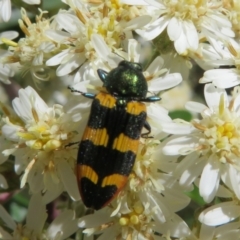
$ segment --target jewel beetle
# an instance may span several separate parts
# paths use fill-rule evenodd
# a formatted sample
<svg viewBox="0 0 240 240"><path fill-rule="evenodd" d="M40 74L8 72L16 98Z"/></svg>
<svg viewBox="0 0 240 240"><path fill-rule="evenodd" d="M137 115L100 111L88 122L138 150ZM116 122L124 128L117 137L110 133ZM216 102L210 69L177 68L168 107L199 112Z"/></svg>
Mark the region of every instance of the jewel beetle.
<svg viewBox="0 0 240 240"><path fill-rule="evenodd" d="M84 93L80 92L83 96L93 99L89 119L79 146L77 161L77 179L82 200L86 207L97 210L109 204L125 185L132 170L138 149L139 141L143 127L147 129L146 135L150 133L151 129L146 120L146 105L142 102L152 102L159 101L160 97L154 96L146 97L148 90L147 82L142 72L142 68L140 64L126 61L121 61L117 67L108 73L101 69L97 70L99 77L103 83L103 86L106 90L95 95L90 93ZM74 92L79 92L71 88L70 88Z"/></svg>

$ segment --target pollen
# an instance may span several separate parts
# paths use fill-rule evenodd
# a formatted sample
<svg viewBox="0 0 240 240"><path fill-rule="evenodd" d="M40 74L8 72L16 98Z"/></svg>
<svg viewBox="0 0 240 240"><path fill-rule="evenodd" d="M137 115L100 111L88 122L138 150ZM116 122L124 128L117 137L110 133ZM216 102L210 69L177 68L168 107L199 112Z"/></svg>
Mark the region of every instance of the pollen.
<svg viewBox="0 0 240 240"><path fill-rule="evenodd" d="M121 217L119 220L119 224L122 226L124 226L128 225L129 221L129 219L125 217Z"/></svg>
<svg viewBox="0 0 240 240"><path fill-rule="evenodd" d="M138 202L134 204L133 208L136 213L139 214L143 213L144 209L144 208L141 202Z"/></svg>
<svg viewBox="0 0 240 240"><path fill-rule="evenodd" d="M68 134L63 131L61 125L56 124L56 119L52 119L48 122L49 121L44 121L38 117L36 118L37 114L37 112L35 112L36 114L33 114L33 118L35 121L32 121L32 125L28 127L26 127L22 126L18 132L16 133L17 135L25 145L33 149L38 150L42 150L47 152L59 149L63 144L64 146L63 142L68 141L69 136L72 134ZM36 120L37 119L38 122L35 122Z"/></svg>
<svg viewBox="0 0 240 240"><path fill-rule="evenodd" d="M141 223L141 220L145 219L144 210L144 208L141 202L140 201L136 201L138 202L133 203L133 211L128 214L123 215L119 220L119 224L122 226L130 226L137 225Z"/></svg>
<svg viewBox="0 0 240 240"><path fill-rule="evenodd" d="M135 225L139 223L139 219L137 215L132 215L130 218L130 222L134 225Z"/></svg>
<svg viewBox="0 0 240 240"><path fill-rule="evenodd" d="M238 114L234 109L234 97L228 107L227 105L223 95L221 95L219 103L219 107L212 110L212 114L203 114L203 118L199 123L193 122L193 126L197 128L204 135L200 138L199 147L195 149L200 152L208 155L216 155L221 163L229 163L233 156L239 157L239 153L235 150L240 148L240 120Z"/></svg>
<svg viewBox="0 0 240 240"><path fill-rule="evenodd" d="M51 140L49 141L44 145L44 149L45 151L49 151L57 149L61 146L61 141L55 140Z"/></svg>
<svg viewBox="0 0 240 240"><path fill-rule="evenodd" d="M229 139L233 137L234 135L235 126L231 123L228 122L223 125L217 127L217 129L218 137L220 138L224 136L225 136Z"/></svg>
<svg viewBox="0 0 240 240"><path fill-rule="evenodd" d="M32 23L28 17L25 9L22 8L21 11L22 19L19 19L19 25L21 29L25 34L25 38L21 38L18 43L5 39L2 40L11 47L9 48L13 54L13 55L9 57L4 58L5 63L18 62L25 66L29 69L29 67L34 65L33 62L37 65L41 65L43 63L35 61L45 60L44 58L42 59L42 55L44 55L44 51L40 51L40 46L44 43L49 42L53 42L46 36L45 31L50 29L50 19L43 19L43 15L47 12L39 10L40 14L36 18L36 22Z"/></svg>
<svg viewBox="0 0 240 240"><path fill-rule="evenodd" d="M122 226L125 226L130 225L128 226L132 225L136 225L139 224L140 220L138 215L134 214L131 214L127 215L123 217L122 216L119 220L119 224Z"/></svg>
<svg viewBox="0 0 240 240"><path fill-rule="evenodd" d="M43 144L42 141L38 140L36 141L35 141L33 145L31 147L34 149L38 150L42 149Z"/></svg>
<svg viewBox="0 0 240 240"><path fill-rule="evenodd" d="M165 4L167 5L169 10L168 13L170 16L174 16L183 20L188 20L186 19L193 21L197 21L199 17L205 15L209 8L205 2L206 1L186 0L182 0L178 1L172 0L164 0Z"/></svg>

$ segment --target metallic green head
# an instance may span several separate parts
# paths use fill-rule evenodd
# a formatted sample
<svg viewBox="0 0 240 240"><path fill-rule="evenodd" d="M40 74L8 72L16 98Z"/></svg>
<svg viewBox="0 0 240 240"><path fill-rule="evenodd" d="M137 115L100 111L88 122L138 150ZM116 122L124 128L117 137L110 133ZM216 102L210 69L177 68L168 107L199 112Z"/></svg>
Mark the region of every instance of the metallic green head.
<svg viewBox="0 0 240 240"><path fill-rule="evenodd" d="M123 61L119 63L118 67L112 70L108 73L101 69L98 69L98 74L100 78L103 81L104 85L102 86L106 87L107 91L112 94L124 97L138 97L142 98L146 96L148 89L147 82L142 72L142 68L140 64L132 62L124 61Z"/></svg>

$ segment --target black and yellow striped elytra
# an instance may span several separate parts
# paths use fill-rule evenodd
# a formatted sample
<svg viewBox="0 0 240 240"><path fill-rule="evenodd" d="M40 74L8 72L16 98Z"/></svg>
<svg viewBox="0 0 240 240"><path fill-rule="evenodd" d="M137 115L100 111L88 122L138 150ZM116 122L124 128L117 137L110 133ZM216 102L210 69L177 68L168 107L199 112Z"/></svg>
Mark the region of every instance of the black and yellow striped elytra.
<svg viewBox="0 0 240 240"><path fill-rule="evenodd" d="M156 96L146 97L147 91L147 83L142 73L141 65L135 63L122 61L119 66L108 73L100 69L98 70L98 74L108 92L101 92L96 95L88 93L81 93L86 97L93 99L88 123L83 135L79 148L77 162L77 177L80 193L85 206L97 210L108 204L119 192L125 185L132 170L135 160L142 129L145 127L150 134L150 127L146 121L146 105L142 102L151 102L161 100Z"/></svg>

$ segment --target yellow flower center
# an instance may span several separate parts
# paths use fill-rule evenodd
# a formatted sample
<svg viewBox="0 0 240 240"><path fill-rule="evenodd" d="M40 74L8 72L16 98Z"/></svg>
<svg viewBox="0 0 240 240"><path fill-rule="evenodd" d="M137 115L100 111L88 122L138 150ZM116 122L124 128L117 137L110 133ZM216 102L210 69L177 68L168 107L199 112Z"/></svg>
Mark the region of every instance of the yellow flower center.
<svg viewBox="0 0 240 240"><path fill-rule="evenodd" d="M138 225L143 217L144 208L142 204L140 202L136 202L133 206L133 211L131 213L123 215L119 220L119 224L122 226Z"/></svg>
<svg viewBox="0 0 240 240"><path fill-rule="evenodd" d="M21 120L17 115L11 114L8 110L4 105L0 105L1 109L5 113L6 117L5 118L5 122L10 125L15 125L17 130L16 133L20 139L18 143L18 147L28 147L35 150L42 150L46 152L53 151L51 150L56 150L69 143L69 138L71 138L73 133L64 128L65 124L61 122L61 115L64 114L61 107L57 105L53 109L49 109L50 115L46 113L41 116L38 116L38 111L33 108L32 111L32 120L26 123Z"/></svg>
<svg viewBox="0 0 240 240"><path fill-rule="evenodd" d="M210 155L215 154L220 157L220 161L225 162L230 160L229 156L233 154L240 158L240 154L238 150L240 147L240 121L239 117L237 113L230 108L234 104L230 104L228 108L225 105L224 98L222 94L220 101L218 111L214 111L210 116L208 115L202 119L200 123L193 122L193 125L202 132L204 137L200 138L200 145L199 150L202 151L202 154L208 154Z"/></svg>
<svg viewBox="0 0 240 240"><path fill-rule="evenodd" d="M13 55L7 57L2 60L6 63L20 62L22 65L26 65L28 68L27 64L31 63L31 66L34 58L42 52L43 51L39 49L39 47L42 43L48 41L52 41L46 37L45 32L47 30L50 28L50 23L49 19L45 19L43 18L43 14L47 12L45 12L40 10L40 15L36 17L36 23L32 23L30 19L28 17L26 11L22 7L21 11L22 19L19 19L19 25L21 29L24 33L25 34L25 38L21 38L18 43L5 39L3 39L4 42L9 45L9 50L13 51Z"/></svg>
<svg viewBox="0 0 240 240"><path fill-rule="evenodd" d="M239 37L240 35L240 24L239 26L240 18L240 1L238 0L230 0L232 1L227 0L223 0L223 7L227 9L226 13L228 17L228 18L232 23L232 29L236 34L237 36L235 37Z"/></svg>
<svg viewBox="0 0 240 240"><path fill-rule="evenodd" d="M205 0L166 0L164 1L165 5L169 8L167 10L169 15L172 17L174 16L183 20L189 20L198 22L200 17L204 15L210 10L210 6L208 6L208 2ZM221 3L217 3L219 4L212 7L220 7L221 5Z"/></svg>
<svg viewBox="0 0 240 240"><path fill-rule="evenodd" d="M144 7L138 6L134 6L123 4L118 0L110 0L112 1L107 1L103 4L99 4L99 6L95 8L92 8L90 12L86 13L75 7L75 13L78 18L85 26L85 34L86 38L75 36L73 39L75 47L76 47L75 52L80 52L87 51L86 56L89 60L94 54L91 44L88 43L91 42L91 37L94 32L102 36L106 43L110 48L116 48L120 47L121 41L125 39L123 24L119 24L119 22L127 22L134 18L145 14L141 13L145 11Z"/></svg>
<svg viewBox="0 0 240 240"><path fill-rule="evenodd" d="M228 49L233 56L234 58L233 57L235 67L239 70L240 70L240 51L234 48L234 46L232 46L229 42L228 45ZM239 15L239 20L240 18L240 13Z"/></svg>

